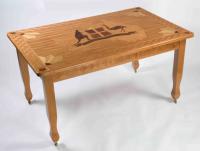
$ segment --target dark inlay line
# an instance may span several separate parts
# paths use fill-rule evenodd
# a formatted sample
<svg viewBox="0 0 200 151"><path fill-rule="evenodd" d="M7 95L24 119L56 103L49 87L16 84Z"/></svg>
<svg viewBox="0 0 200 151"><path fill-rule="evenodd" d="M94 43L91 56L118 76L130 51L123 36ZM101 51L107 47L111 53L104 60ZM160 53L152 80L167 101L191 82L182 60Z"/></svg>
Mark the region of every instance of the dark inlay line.
<svg viewBox="0 0 200 151"><path fill-rule="evenodd" d="M107 39L113 37L122 36L134 34L136 33L136 31L132 31L132 32L125 33L121 33L108 36L104 37L97 38L95 39L91 39L86 42L80 43L73 44L78 47L79 47L79 46L88 44L99 40Z"/></svg>

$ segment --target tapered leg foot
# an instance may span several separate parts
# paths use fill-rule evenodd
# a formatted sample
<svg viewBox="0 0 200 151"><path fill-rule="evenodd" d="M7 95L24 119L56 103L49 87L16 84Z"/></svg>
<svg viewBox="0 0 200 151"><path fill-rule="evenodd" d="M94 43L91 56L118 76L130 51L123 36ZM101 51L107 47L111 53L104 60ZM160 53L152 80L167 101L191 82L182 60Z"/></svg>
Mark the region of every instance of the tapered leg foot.
<svg viewBox="0 0 200 151"><path fill-rule="evenodd" d="M136 74L139 67L139 60L134 60L133 62L132 60L132 65L135 72Z"/></svg>
<svg viewBox="0 0 200 151"><path fill-rule="evenodd" d="M181 41L179 45L179 49L175 50L174 57L173 74L173 88L171 94L172 97L175 103L177 103L177 101L180 96L180 85L182 77L183 69L184 60L185 48L185 41Z"/></svg>
<svg viewBox="0 0 200 151"><path fill-rule="evenodd" d="M28 101L28 104L31 105L31 101Z"/></svg>
<svg viewBox="0 0 200 151"><path fill-rule="evenodd" d="M56 145L59 139L59 134L57 128L57 117L56 104L55 100L54 85L51 77L42 77L44 90L45 98L47 113L49 121L50 129L50 135L52 140Z"/></svg>
<svg viewBox="0 0 200 151"><path fill-rule="evenodd" d="M173 90L172 89L171 95L174 103L177 104L177 99L179 98L180 94L180 92L178 96L176 92L175 94Z"/></svg>
<svg viewBox="0 0 200 151"><path fill-rule="evenodd" d="M58 132L51 133L50 131L50 134L51 138L55 145L56 146L57 146L59 138L59 136Z"/></svg>
<svg viewBox="0 0 200 151"><path fill-rule="evenodd" d="M25 92L25 96L29 104L31 104L32 94L33 93L28 92L30 93Z"/></svg>
<svg viewBox="0 0 200 151"><path fill-rule="evenodd" d="M25 96L29 104L31 104L32 94L30 87L30 78L29 76L28 65L26 61L23 56L22 56L20 52L19 53L17 49L18 60L20 69L21 75L24 85L25 92Z"/></svg>

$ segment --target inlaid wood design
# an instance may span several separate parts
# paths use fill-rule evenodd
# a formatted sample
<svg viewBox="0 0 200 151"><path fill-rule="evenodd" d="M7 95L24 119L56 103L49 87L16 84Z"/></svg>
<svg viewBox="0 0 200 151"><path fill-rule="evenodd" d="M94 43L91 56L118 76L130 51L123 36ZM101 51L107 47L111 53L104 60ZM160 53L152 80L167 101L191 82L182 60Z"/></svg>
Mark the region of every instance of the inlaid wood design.
<svg viewBox="0 0 200 151"><path fill-rule="evenodd" d="M147 49L152 47L153 45L174 42L180 39L192 37L192 33L161 18L141 8L134 8L131 9L115 12L109 14L96 16L83 19L49 25L40 27L17 31L8 33L10 39L23 55L30 65L38 75L45 74L49 72L53 72L67 68L71 68L91 61L97 59L108 57L114 55L121 55L130 51L136 53L142 49ZM39 56L46 57L51 55L54 56L61 56L64 58L59 62L48 65L41 61ZM75 36L76 30L86 36L77 44L78 40ZM109 37L112 35L119 34L124 34L129 33L128 35ZM179 33L173 33L167 29L174 29ZM120 29L115 30L107 30L109 29L113 29L113 27ZM94 31L99 34L89 34ZM135 14L144 14L142 15L132 15ZM125 27L123 29L119 26ZM107 31L105 33L101 30ZM83 43L80 47L79 45Z"/></svg>
<svg viewBox="0 0 200 151"><path fill-rule="evenodd" d="M175 29L169 28L162 28L160 32L158 32L164 35L162 36L167 36L175 34L176 34L180 33Z"/></svg>
<svg viewBox="0 0 200 151"><path fill-rule="evenodd" d="M39 56L40 59L44 64L49 65L57 63L62 61L63 60L63 56L57 56L49 55L45 57L41 56Z"/></svg>
<svg viewBox="0 0 200 151"><path fill-rule="evenodd" d="M31 39L36 38L38 34L39 35L41 33L35 32L28 32L26 33L21 33L21 34L24 38Z"/></svg>
<svg viewBox="0 0 200 151"><path fill-rule="evenodd" d="M56 104L54 90L54 83L63 80L75 77L81 75L111 67L129 62L131 62L135 71L137 71L139 64L139 60L145 58L149 57L170 51L174 51L173 82L173 88L171 94L175 103L180 95L180 83L182 78L185 47L185 43L187 39L193 37L193 33L187 30L153 14L141 8L138 7L125 10L76 20L27 29L11 32L8 33L8 37L17 49L19 64L25 89L25 95L29 103L32 97L29 82L28 65L30 65L36 74L41 77L43 82L46 104L50 127L50 135L55 145L59 139L59 134L57 128L57 117Z"/></svg>
<svg viewBox="0 0 200 151"><path fill-rule="evenodd" d="M17 51L19 51L35 72L37 75L41 75L43 72L48 70L48 66L47 68L44 63L40 60L38 55L30 45L23 37L22 39L23 34L22 33L24 32L12 32L8 33L8 37L12 40L11 41L17 49Z"/></svg>
<svg viewBox="0 0 200 151"><path fill-rule="evenodd" d="M75 38L78 40L76 44L74 45L78 46L85 45L96 41L101 40L118 36L125 36L129 35L134 34L137 32L135 31L131 31L127 32L124 30L128 27L122 25L118 25L111 27L108 26L104 24L102 27L98 27L93 29L84 30L86 31L83 33L78 30L75 31ZM85 38L85 41L81 43L82 39L83 41ZM114 32L112 31L118 31L116 32L112 33Z"/></svg>
<svg viewBox="0 0 200 151"><path fill-rule="evenodd" d="M128 16L141 17L147 16L143 13L143 12L138 9L139 10L133 10L133 12L131 13L127 13Z"/></svg>

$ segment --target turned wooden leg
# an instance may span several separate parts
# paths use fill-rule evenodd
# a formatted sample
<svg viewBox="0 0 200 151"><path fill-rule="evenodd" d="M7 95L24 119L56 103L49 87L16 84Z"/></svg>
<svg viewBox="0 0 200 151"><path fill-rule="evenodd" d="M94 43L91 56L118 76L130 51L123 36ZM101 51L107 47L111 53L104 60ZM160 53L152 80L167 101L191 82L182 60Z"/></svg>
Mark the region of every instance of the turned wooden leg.
<svg viewBox="0 0 200 151"><path fill-rule="evenodd" d="M139 60L134 60L133 62L132 60L132 65L134 69L134 70L136 74L138 67L139 69Z"/></svg>
<svg viewBox="0 0 200 151"><path fill-rule="evenodd" d="M179 49L175 50L174 57L173 74L173 88L171 94L173 99L176 104L177 102L178 97L179 99L180 93L180 83L182 78L183 68L184 62L185 46L186 41L184 40L185 41L181 41L180 44Z"/></svg>
<svg viewBox="0 0 200 151"><path fill-rule="evenodd" d="M29 104L31 104L32 94L30 87L30 78L29 76L28 65L26 61L23 56L22 56L20 52L19 53L17 49L17 51L19 66L20 70L22 79L24 84L25 92L25 96Z"/></svg>
<svg viewBox="0 0 200 151"><path fill-rule="evenodd" d="M49 121L50 127L50 135L52 139L55 144L56 146L57 144L58 139L59 141L59 136L57 128L57 117L56 104L55 100L54 85L51 77L42 77L44 91L46 104L47 113Z"/></svg>

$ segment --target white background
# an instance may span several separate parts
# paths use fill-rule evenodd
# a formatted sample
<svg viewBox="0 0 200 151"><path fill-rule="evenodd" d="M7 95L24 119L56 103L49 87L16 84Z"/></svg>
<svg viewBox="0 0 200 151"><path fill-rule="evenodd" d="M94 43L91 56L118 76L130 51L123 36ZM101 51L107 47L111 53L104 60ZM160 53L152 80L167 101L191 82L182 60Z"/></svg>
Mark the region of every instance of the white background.
<svg viewBox="0 0 200 151"><path fill-rule="evenodd" d="M67 0L1 0L0 3L0 151L51 151L55 150L68 151L180 151L200 151L200 61L199 57L200 53L200 6L199 1L195 0L121 0L75 0L71 1ZM6 32L15 30L68 20L80 18L133 7L140 6L157 14L194 32L195 38L188 40L187 44L183 79L181 85L181 96L177 105L171 103L170 94L172 86L172 72L173 54L172 52L141 60L139 70L137 74L134 73L130 63L94 73L63 81L55 84L55 88L58 113L58 127L60 135L60 142L57 148L53 145L49 136L49 127L46 114L41 80L31 70L31 85L33 93L33 103L30 107L27 103L24 96L24 90L19 71L17 58L15 49L6 36Z"/></svg>

